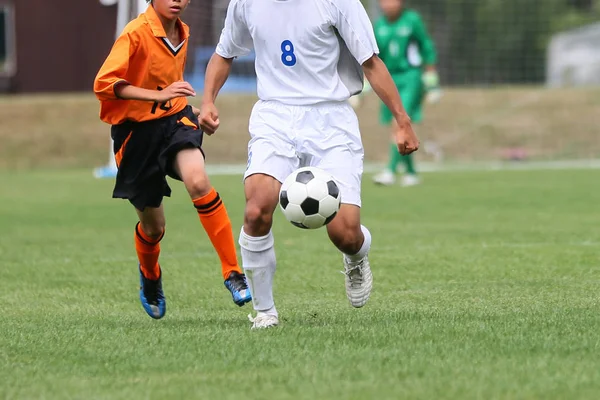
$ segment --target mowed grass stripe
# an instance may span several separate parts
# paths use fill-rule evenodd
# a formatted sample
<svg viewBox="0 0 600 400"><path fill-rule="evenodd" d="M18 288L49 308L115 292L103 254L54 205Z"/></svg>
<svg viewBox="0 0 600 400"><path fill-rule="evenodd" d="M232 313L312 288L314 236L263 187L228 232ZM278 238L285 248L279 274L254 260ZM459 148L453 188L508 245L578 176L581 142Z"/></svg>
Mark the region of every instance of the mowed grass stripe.
<svg viewBox="0 0 600 400"><path fill-rule="evenodd" d="M217 258L180 183L173 182L173 198L165 200L168 230L163 245L167 315L161 322L148 319L138 302L136 262L132 247L135 216L129 203L110 199L112 182L92 180L88 171L0 172L3 185L0 205L2 278L0 282L0 398L117 399L197 398L208 399L296 399L597 398L600 388L599 282L600 204L596 171L538 171L426 174L423 186L408 189L375 187L365 178L363 220L375 237L371 257L375 277L373 297L364 309L352 310L345 297L340 255L328 244L324 230L306 232L292 227L277 210L274 231L279 264L275 292L283 326L269 331L251 332L246 316L252 309L235 307L223 286ZM236 234L242 220L243 196L239 176L212 178L228 209Z"/></svg>

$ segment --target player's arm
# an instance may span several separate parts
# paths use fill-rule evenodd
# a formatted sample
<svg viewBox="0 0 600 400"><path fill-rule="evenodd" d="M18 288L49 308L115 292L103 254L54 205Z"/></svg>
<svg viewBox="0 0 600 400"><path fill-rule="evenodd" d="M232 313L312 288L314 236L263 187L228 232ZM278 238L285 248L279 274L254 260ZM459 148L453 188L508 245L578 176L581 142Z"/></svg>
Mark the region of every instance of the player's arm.
<svg viewBox="0 0 600 400"><path fill-rule="evenodd" d="M227 58L215 53L210 59L205 74L205 85L203 99L203 104L207 104L214 103L220 90L226 81L230 73L233 60L233 58Z"/></svg>
<svg viewBox="0 0 600 400"><path fill-rule="evenodd" d="M397 122L396 140L400 154L408 154L417 150L419 146L418 140L412 128L410 120L403 106L397 89L388 70L377 54L379 52L371 23L363 6L359 0L330 0L332 21L354 57L363 67L364 73L375 92L392 112Z"/></svg>
<svg viewBox="0 0 600 400"><path fill-rule="evenodd" d="M111 51L99 71L94 82L94 91L99 100L116 100L120 99L129 100L139 100L153 102L165 102L177 97L194 96L195 92L189 83L183 82L176 82L161 91L147 89L134 86L125 79L128 75L130 60L136 49L139 44L139 40L127 33L120 36L115 42Z"/></svg>
<svg viewBox="0 0 600 400"><path fill-rule="evenodd" d="M205 74L205 85L201 108L198 118L201 128L206 134L211 135L217 130L220 124L218 110L214 104L218 94L230 74L233 58L226 58L216 53L209 60Z"/></svg>
<svg viewBox="0 0 600 400"><path fill-rule="evenodd" d="M117 98L125 100L137 100L155 102L166 102L172 99L180 97L195 96L196 94L190 83L181 81L183 82L175 82L167 87L163 91L146 89L126 83L117 86L114 90Z"/></svg>
<svg viewBox="0 0 600 400"><path fill-rule="evenodd" d="M238 0L232 0L229 4L223 30L216 48L215 52L209 61L205 74L205 85L199 122L204 132L210 135L218 129L219 125L219 120L218 111L214 103L221 89L229 76L233 59L237 57L249 54L252 47L252 39L246 24L244 10L245 2Z"/></svg>
<svg viewBox="0 0 600 400"><path fill-rule="evenodd" d="M424 23L422 19L418 15L415 20L414 25L413 34L416 41L418 42L421 55L423 59L425 68L428 69L434 69L437 61L437 54L436 50L435 45L431 37L428 33Z"/></svg>
<svg viewBox="0 0 600 400"><path fill-rule="evenodd" d="M101 67L94 80L94 91L98 99L102 101L107 100L118 100L117 89L121 86L125 86L130 84L125 78L129 69L130 54L134 51L137 44L135 39L131 38L129 34L123 34L117 38L108 56Z"/></svg>
<svg viewBox="0 0 600 400"><path fill-rule="evenodd" d="M383 44L381 35L378 35L379 30L378 25L382 23L381 20L376 23L374 34L377 46L379 50L378 56L385 65L386 61L386 52L385 45ZM366 79L364 84L363 91L361 94L371 92L372 88L368 79Z"/></svg>
<svg viewBox="0 0 600 400"><path fill-rule="evenodd" d="M439 92L439 76L436 68L437 58L437 54L434 42L428 32L422 19L417 14L414 25L413 34L419 45L424 64L423 81L426 91L433 95L431 99L435 99L439 98L439 93L432 93L435 92Z"/></svg>
<svg viewBox="0 0 600 400"><path fill-rule="evenodd" d="M396 135L396 140L398 147L398 151L402 154L409 154L417 150L419 146L419 142L412 128L411 121L403 105L397 88L387 68L381 59L376 55L374 55L363 63L363 71L373 90L383 102L391 111L397 124Z"/></svg>
<svg viewBox="0 0 600 400"><path fill-rule="evenodd" d="M363 71L373 90L394 115L395 119L399 122L410 124L410 119L404 108L397 88L387 68L381 59L376 55L374 55L363 63Z"/></svg>

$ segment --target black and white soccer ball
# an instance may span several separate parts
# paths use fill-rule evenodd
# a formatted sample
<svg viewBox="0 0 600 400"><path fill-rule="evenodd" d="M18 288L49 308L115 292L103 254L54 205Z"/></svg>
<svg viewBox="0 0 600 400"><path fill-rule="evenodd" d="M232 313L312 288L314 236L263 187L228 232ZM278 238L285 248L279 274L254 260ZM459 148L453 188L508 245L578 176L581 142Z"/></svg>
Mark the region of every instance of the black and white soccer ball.
<svg viewBox="0 0 600 400"><path fill-rule="evenodd" d="M333 220L339 210L341 202L341 194L338 186L331 175L320 169L313 167L303 167L290 174L283 183L279 195L279 204L287 220L296 226L305 229L317 229L327 224Z"/></svg>

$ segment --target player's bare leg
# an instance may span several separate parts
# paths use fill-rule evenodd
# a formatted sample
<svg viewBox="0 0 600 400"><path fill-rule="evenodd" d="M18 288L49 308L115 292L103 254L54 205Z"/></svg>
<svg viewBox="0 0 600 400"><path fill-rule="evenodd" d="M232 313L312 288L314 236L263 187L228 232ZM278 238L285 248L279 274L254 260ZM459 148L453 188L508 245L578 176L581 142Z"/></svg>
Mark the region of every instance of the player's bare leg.
<svg viewBox="0 0 600 400"><path fill-rule="evenodd" d="M250 318L253 323L253 329L260 328L266 328L278 325L278 316L273 297L273 280L276 268L276 261L273 236L271 230L273 214L278 203L278 196L281 183L271 176L260 174L255 174L246 178L244 183L246 200L244 219L244 224L240 233L239 242L241 248L242 262L252 296L253 305L258 315L254 318Z"/></svg>
<svg viewBox="0 0 600 400"><path fill-rule="evenodd" d="M250 301L251 297L245 278L238 263L231 223L224 205L219 195L212 186L206 173L203 155L198 147L178 152L174 162L174 169L181 178L193 202L201 222L213 245L220 259L225 287L231 292L235 304L241 306Z"/></svg>
<svg viewBox="0 0 600 400"><path fill-rule="evenodd" d="M359 308L365 305L370 296L373 280L368 258L368 254L371 244L371 235L367 228L361 225L360 220L360 207L349 204L342 204L338 213L334 219L327 226L327 230L329 237L332 242L343 254L345 281L347 296L352 306Z"/></svg>
<svg viewBox="0 0 600 400"><path fill-rule="evenodd" d="M196 148L185 149L178 152L174 161L174 168L181 178L191 198L195 198L203 196L209 193L212 188L209 178L205 171L205 167L204 158L200 149Z"/></svg>
<svg viewBox="0 0 600 400"><path fill-rule="evenodd" d="M147 207L142 211L135 209L139 219L140 227L144 234L151 238L155 240L161 237L164 233L166 223L165 218L163 205L156 208L152 207Z"/></svg>
<svg viewBox="0 0 600 400"><path fill-rule="evenodd" d="M139 221L135 229L134 240L139 263L140 281L140 300L144 309L151 318L158 319L163 317L166 311L166 301L162 287L162 274L158 260L160 253L160 241L164 235L165 229L165 219L163 207L162 205L156 208L152 207L147 207L142 211L136 209Z"/></svg>

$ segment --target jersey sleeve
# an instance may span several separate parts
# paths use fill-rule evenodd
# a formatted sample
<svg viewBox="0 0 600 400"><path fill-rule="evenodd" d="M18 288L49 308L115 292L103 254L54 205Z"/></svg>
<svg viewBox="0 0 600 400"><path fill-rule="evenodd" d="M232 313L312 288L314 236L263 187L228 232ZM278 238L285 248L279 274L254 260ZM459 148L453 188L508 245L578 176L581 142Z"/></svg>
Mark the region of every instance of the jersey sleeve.
<svg viewBox="0 0 600 400"><path fill-rule="evenodd" d="M376 44L379 50L379 57L383 60L384 60L385 54L385 47L383 38L381 34L379 34L380 30L380 26L384 24L380 18L379 20L377 20L374 26L375 31L374 32L375 37L376 41Z"/></svg>
<svg viewBox="0 0 600 400"><path fill-rule="evenodd" d="M111 50L109 55L100 69L94 81L94 91L99 100L115 100L118 98L115 92L115 87L121 84L128 84L125 78L129 68L129 62L131 55L135 50L135 42L129 34L122 34L115 42Z"/></svg>
<svg viewBox="0 0 600 400"><path fill-rule="evenodd" d="M422 58L425 65L435 65L437 61L437 55L434 43L427 31L425 25L420 16L416 14L415 16L414 25L413 35L416 41L418 42Z"/></svg>
<svg viewBox="0 0 600 400"><path fill-rule="evenodd" d="M216 53L222 57L227 58L231 58L243 56L249 54L253 47L252 38L247 26L244 12L245 2L238 0L232 0L229 4L225 20L224 27L221 33L219 41L216 48Z"/></svg>
<svg viewBox="0 0 600 400"><path fill-rule="evenodd" d="M359 0L331 0L331 13L333 25L337 30L354 57L361 65L374 55L378 54L379 52L372 25L365 9Z"/></svg>

